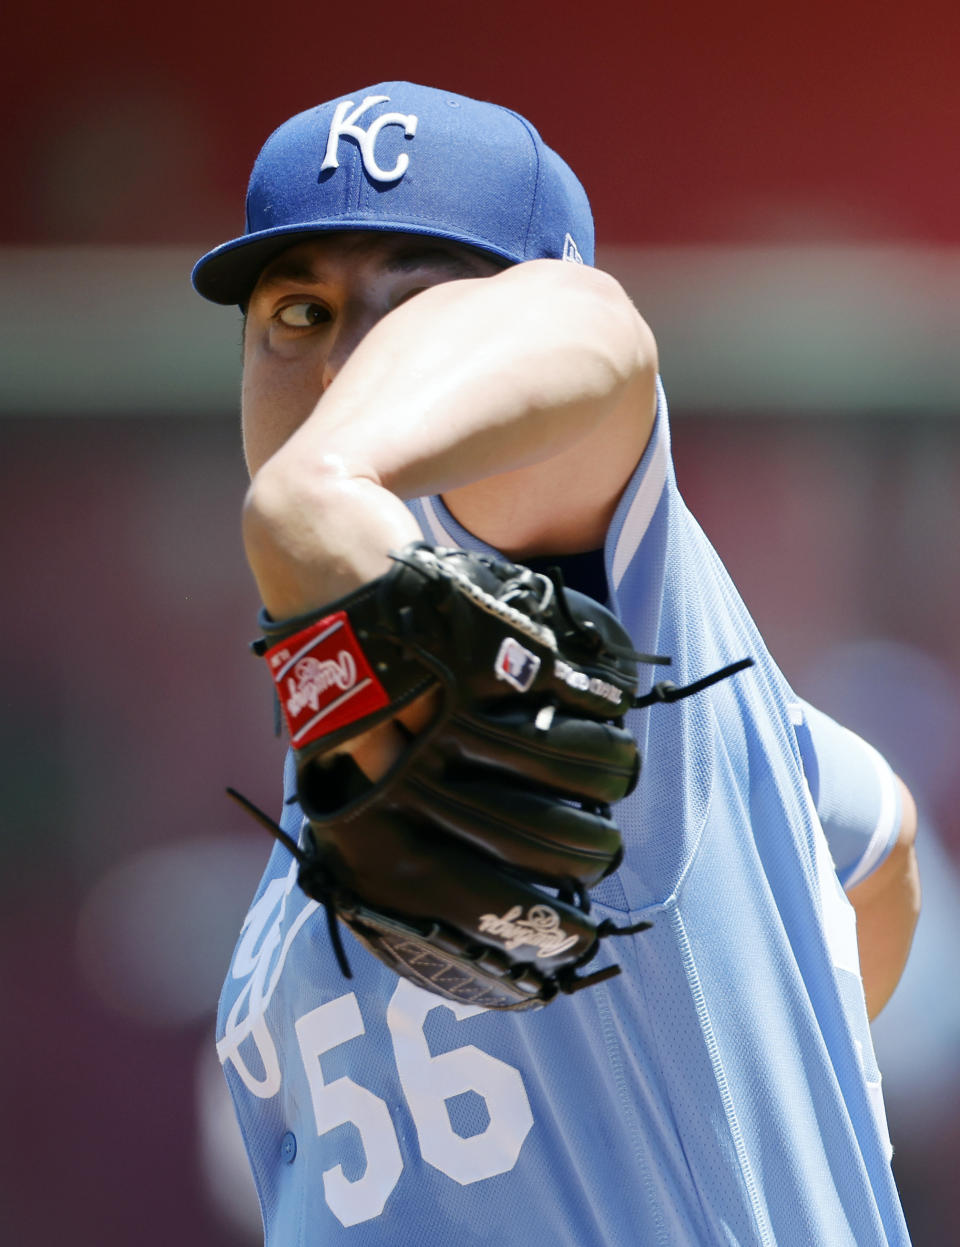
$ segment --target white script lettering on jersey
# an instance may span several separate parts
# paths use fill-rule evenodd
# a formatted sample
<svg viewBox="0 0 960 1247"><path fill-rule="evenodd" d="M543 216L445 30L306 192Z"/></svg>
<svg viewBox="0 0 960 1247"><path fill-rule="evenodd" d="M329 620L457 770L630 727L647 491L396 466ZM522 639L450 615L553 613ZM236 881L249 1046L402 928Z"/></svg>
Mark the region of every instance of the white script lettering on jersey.
<svg viewBox="0 0 960 1247"><path fill-rule="evenodd" d="M231 969L231 978L245 982L230 1008L217 1049L222 1065L231 1062L248 1090L257 1097L268 1098L276 1094L281 1084L281 1068L276 1043L268 1028L265 1013L278 983L293 940L318 905L295 888L299 864L293 860L285 877L272 879L246 916Z"/></svg>
<svg viewBox="0 0 960 1247"><path fill-rule="evenodd" d="M418 120L417 115L394 112L383 113L369 124L366 130L356 124L366 111L377 104L389 102L389 96L366 96L361 104L349 112L354 106L352 99L338 103L331 125L324 159L320 171L339 168L337 155L338 145L342 136L348 136L356 140L360 150L364 169L371 178L380 182L388 182L400 179L405 173L409 165L409 155L401 153L392 169L384 170L377 163L375 151L376 142L381 130L388 125L403 126L405 137L414 138Z"/></svg>
<svg viewBox="0 0 960 1247"><path fill-rule="evenodd" d="M526 918L522 918L522 906L515 906L501 916L486 914L479 918L479 930L501 939L506 949L511 951L525 945L537 948L540 956L552 956L567 950L575 945L578 937L574 935L568 936L559 924L559 916L551 907L544 905L534 905L529 909Z"/></svg>
<svg viewBox="0 0 960 1247"><path fill-rule="evenodd" d="M290 715L296 717L305 706L316 712L323 692L334 686L345 692L354 687L357 679L357 667L353 657L347 650L340 650L336 659L319 660L312 657L306 657L296 664L292 676L288 677L287 684L288 692L287 707Z"/></svg>

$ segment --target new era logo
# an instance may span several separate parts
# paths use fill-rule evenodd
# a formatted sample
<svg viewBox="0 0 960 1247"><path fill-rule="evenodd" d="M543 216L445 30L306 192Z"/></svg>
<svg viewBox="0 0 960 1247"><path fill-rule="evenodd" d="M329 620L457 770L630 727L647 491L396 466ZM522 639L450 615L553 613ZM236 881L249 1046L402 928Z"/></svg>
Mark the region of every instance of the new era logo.
<svg viewBox="0 0 960 1247"><path fill-rule="evenodd" d="M561 257L563 261L571 262L583 265L584 261L574 240L568 232L565 236L563 252Z"/></svg>

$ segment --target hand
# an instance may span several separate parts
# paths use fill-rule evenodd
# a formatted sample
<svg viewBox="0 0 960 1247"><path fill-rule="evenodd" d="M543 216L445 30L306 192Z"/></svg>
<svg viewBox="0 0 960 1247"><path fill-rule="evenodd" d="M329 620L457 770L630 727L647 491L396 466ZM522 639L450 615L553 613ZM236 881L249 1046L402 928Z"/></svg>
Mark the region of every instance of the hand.
<svg viewBox="0 0 960 1247"><path fill-rule="evenodd" d="M375 783L384 776L409 746L410 737L418 735L436 716L440 708L441 693L437 687L422 695L398 713L394 720L381 724L353 740L345 742L334 752L351 755L367 779Z"/></svg>

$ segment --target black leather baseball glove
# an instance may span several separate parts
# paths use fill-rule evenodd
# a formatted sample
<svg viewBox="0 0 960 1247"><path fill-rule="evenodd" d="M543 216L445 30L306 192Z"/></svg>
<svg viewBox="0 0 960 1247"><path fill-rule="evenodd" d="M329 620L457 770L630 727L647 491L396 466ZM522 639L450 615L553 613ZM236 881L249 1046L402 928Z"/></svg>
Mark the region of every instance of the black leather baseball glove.
<svg viewBox="0 0 960 1247"><path fill-rule="evenodd" d="M254 646L269 664L296 755L298 798L306 819L299 846L241 797L300 860L299 885L326 906L334 948L349 977L335 919L339 916L370 951L399 974L448 999L494 1008L530 1008L619 972L617 966L578 976L604 937L619 929L591 918L588 890L617 867L623 846L609 807L633 789L640 767L636 745L620 721L634 703L639 659L614 615L593 600L531 570L491 557L417 544L398 554L390 572L309 616L278 623L262 618L265 637ZM340 748L433 688L438 707L425 730L407 740L401 758L374 784Z"/></svg>

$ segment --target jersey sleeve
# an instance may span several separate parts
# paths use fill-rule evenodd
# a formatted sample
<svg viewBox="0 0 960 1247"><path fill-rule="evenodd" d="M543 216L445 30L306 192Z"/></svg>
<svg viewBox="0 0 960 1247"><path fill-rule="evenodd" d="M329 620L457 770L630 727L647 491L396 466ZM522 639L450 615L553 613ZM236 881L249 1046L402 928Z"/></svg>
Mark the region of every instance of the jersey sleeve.
<svg viewBox="0 0 960 1247"><path fill-rule="evenodd" d="M840 882L846 890L862 881L882 863L896 842L902 818L900 792L893 770L878 751L860 737L805 701L791 704L791 714L807 782L830 848Z"/></svg>

